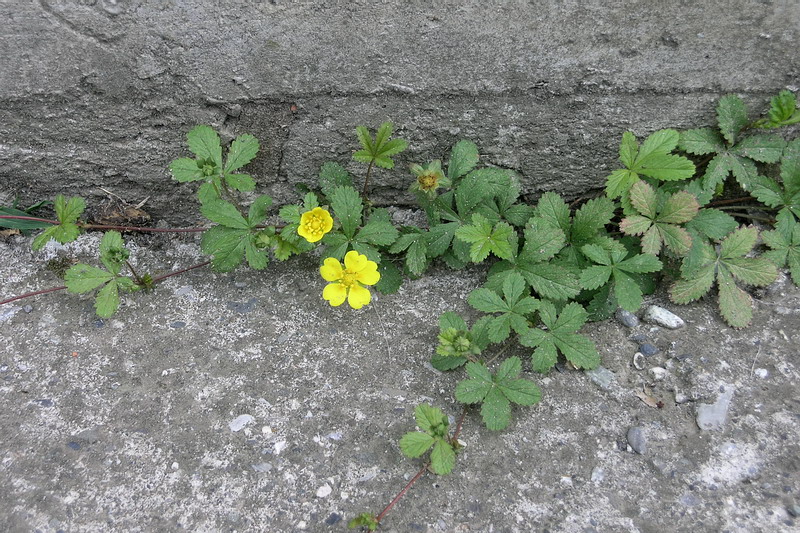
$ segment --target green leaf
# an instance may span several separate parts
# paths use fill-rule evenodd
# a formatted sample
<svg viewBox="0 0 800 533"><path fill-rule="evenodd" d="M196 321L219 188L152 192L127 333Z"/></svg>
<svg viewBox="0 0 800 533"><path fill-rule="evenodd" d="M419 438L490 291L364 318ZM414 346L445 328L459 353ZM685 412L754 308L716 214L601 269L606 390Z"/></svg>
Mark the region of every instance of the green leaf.
<svg viewBox="0 0 800 533"><path fill-rule="evenodd" d="M86 264L78 264L69 268L65 275L65 282L68 292L75 293L86 293L114 279L116 277L109 272Z"/></svg>
<svg viewBox="0 0 800 533"><path fill-rule="evenodd" d="M479 288L472 291L468 297L468 303L473 307L478 310L486 313L505 312L509 310L508 304L498 295L492 290L483 288Z"/></svg>
<svg viewBox="0 0 800 533"><path fill-rule="evenodd" d="M440 332L450 328L455 329L460 331L464 331L468 329L467 325L463 318L455 312L448 311L439 316L439 322Z"/></svg>
<svg viewBox="0 0 800 533"><path fill-rule="evenodd" d="M446 415L439 409L425 404L420 404L415 409L415 417L418 427L425 432L435 436L444 436L449 422Z"/></svg>
<svg viewBox="0 0 800 533"><path fill-rule="evenodd" d="M715 279L715 274L714 265L712 264L702 268L695 272L695 275L687 279L682 279L675 282L670 289L670 297L673 302L681 304L685 304L697 299L707 293L711 288Z"/></svg>
<svg viewBox="0 0 800 533"><path fill-rule="evenodd" d="M455 452L450 444L442 439L437 439L431 454L431 468L437 475L445 475L451 473L455 465L455 461L456 457Z"/></svg>
<svg viewBox="0 0 800 533"><path fill-rule="evenodd" d="M717 108L717 117L720 130L727 142L732 145L735 144L736 138L738 134L748 123L747 110L743 101L737 95L727 95L720 99Z"/></svg>
<svg viewBox="0 0 800 533"><path fill-rule="evenodd" d="M189 158L177 158L169 166L173 179L179 182L186 182L202 180L207 178L200 167L197 160Z"/></svg>
<svg viewBox="0 0 800 533"><path fill-rule="evenodd" d="M532 368L534 372L543 373L547 372L557 363L557 348L553 341L548 336L537 345L537 346L532 355ZM530 330L539 332L542 330Z"/></svg>
<svg viewBox="0 0 800 533"><path fill-rule="evenodd" d="M201 250L205 253L213 256L212 261L212 267L219 272L227 272L232 270L238 266L244 258L246 247L250 237L250 232L246 229L241 229L222 226L216 226L204 232L201 241Z"/></svg>
<svg viewBox="0 0 800 533"><path fill-rule="evenodd" d="M365 512L366 513L362 513L353 519L348 523L348 528L353 529L363 527L367 528L370 532L375 531L379 527L379 523L377 519L373 514Z"/></svg>
<svg viewBox="0 0 800 533"><path fill-rule="evenodd" d="M357 228L361 222L363 207L361 199L358 193L354 188L347 186L340 186L333 189L328 196L331 204L332 209L339 220L341 224L343 233L349 238L353 237Z"/></svg>
<svg viewBox="0 0 800 533"><path fill-rule="evenodd" d="M426 433L414 431L405 434L401 439L399 445L402 452L406 457L413 458L419 457L429 450L435 441L434 437Z"/></svg>
<svg viewBox="0 0 800 533"><path fill-rule="evenodd" d="M638 152L634 165L626 165L630 168L643 165L643 161L655 154L667 154L672 151L677 147L680 137L677 131L670 129L663 129L652 133L646 138Z"/></svg>
<svg viewBox="0 0 800 533"><path fill-rule="evenodd" d="M542 219L555 228L561 229L563 234L569 229L570 221L570 214L569 207L559 194L552 192L545 192L539 200L536 207L535 216Z"/></svg>
<svg viewBox="0 0 800 533"><path fill-rule="evenodd" d="M629 131L625 131L622 136L619 152L619 157L624 166L629 168L633 167L639 150L639 146L633 133Z"/></svg>
<svg viewBox="0 0 800 533"><path fill-rule="evenodd" d="M684 191L680 191L667 198L659 212L658 221L663 223L678 224L687 222L693 218L697 213L700 207L694 196Z"/></svg>
<svg viewBox="0 0 800 533"><path fill-rule="evenodd" d="M350 175L343 166L334 162L326 162L321 166L319 177L319 183L321 191L327 196L337 187L344 186L353 187L352 179Z"/></svg>
<svg viewBox="0 0 800 533"><path fill-rule="evenodd" d="M250 267L256 270L261 270L267 267L269 261L269 257L267 254L267 249L258 249L253 242L252 236L248 236L244 243L245 249L245 257Z"/></svg>
<svg viewBox="0 0 800 533"><path fill-rule="evenodd" d="M600 197L588 201L579 209L575 212L571 234L571 242L580 245L584 244L594 237L610 222L614 215L615 206L613 201L606 197Z"/></svg>
<svg viewBox="0 0 800 533"><path fill-rule="evenodd" d="M513 227L506 223L501 221L492 228L491 224L483 215L476 213L472 217L472 224L460 227L455 232L455 236L460 240L471 243L470 252L470 257L473 262L483 261L490 253L494 253L498 257L507 259L511 257L512 249L510 240L514 232Z"/></svg>
<svg viewBox="0 0 800 533"><path fill-rule="evenodd" d="M456 387L455 392L455 397L459 402L467 404L473 404L482 402L485 397L492 388L492 384L491 381L487 382L474 379L462 380ZM467 363L468 365L477 363Z"/></svg>
<svg viewBox="0 0 800 533"><path fill-rule="evenodd" d="M644 181L639 181L632 186L630 192L630 203L643 215L651 219L656 218L658 203L656 193L654 189Z"/></svg>
<svg viewBox="0 0 800 533"><path fill-rule="evenodd" d="M384 221L371 220L359 230L355 238L358 241L364 242L378 246L389 246L394 243L398 236L399 232L392 224Z"/></svg>
<svg viewBox="0 0 800 533"><path fill-rule="evenodd" d="M736 328L742 328L748 326L752 319L752 299L749 294L737 287L730 273L724 268L720 268L717 275L719 291L719 307L724 319L728 324Z"/></svg>
<svg viewBox="0 0 800 533"><path fill-rule="evenodd" d="M520 405L529 406L538 403L541 399L541 390L533 383L527 380L521 379L504 382L500 387L503 394L513 403Z"/></svg>
<svg viewBox="0 0 800 533"><path fill-rule="evenodd" d="M608 283L613 269L609 266L603 265L595 265L587 268L582 271L580 279L580 282L583 288L590 290L596 289Z"/></svg>
<svg viewBox="0 0 800 533"><path fill-rule="evenodd" d="M427 251L430 257L438 257L444 254L450 246L453 240L456 230L461 226L456 222L448 222L450 223L439 224L432 226L426 236Z"/></svg>
<svg viewBox="0 0 800 533"><path fill-rule="evenodd" d="M99 248L101 261L108 270L114 275L118 275L124 263L131 253L125 247L120 233L115 231L108 231L104 235Z"/></svg>
<svg viewBox="0 0 800 533"><path fill-rule="evenodd" d="M791 119L796 109L796 97L790 90L784 90L771 99L771 107L769 111L770 120L774 123L783 123Z"/></svg>
<svg viewBox="0 0 800 533"><path fill-rule="evenodd" d="M259 149L259 141L253 136L249 134L243 134L236 138L231 145L228 151L226 163L224 169L226 175L246 165L254 159Z"/></svg>
<svg viewBox="0 0 800 533"><path fill-rule="evenodd" d="M255 189L255 181L249 174L225 174L224 177L225 183L233 189L244 192L248 192Z"/></svg>
<svg viewBox="0 0 800 533"><path fill-rule="evenodd" d="M682 156L671 154L666 154L654 153L638 162L642 166L637 168L638 174L644 175L652 178L664 181L673 181L686 179L692 177L696 170L694 164L688 159Z"/></svg>
<svg viewBox="0 0 800 533"><path fill-rule="evenodd" d="M199 125L188 132L187 137L189 149L197 156L201 159L210 160L218 167L222 168L222 150L219 136L210 126L204 125Z"/></svg>
<svg viewBox="0 0 800 533"><path fill-rule="evenodd" d="M723 151L725 147L722 139L717 132L709 128L696 129L688 130L681 133L679 145L680 149L688 153L696 155L704 155Z"/></svg>
<svg viewBox="0 0 800 533"><path fill-rule="evenodd" d="M230 228L243 229L248 229L249 225L247 220L242 215L234 205L229 202L222 200L215 200L202 205L201 210L202 214L211 221Z"/></svg>
<svg viewBox="0 0 800 533"><path fill-rule="evenodd" d="M385 260L379 264L378 269L381 278L375 286L376 289L383 294L393 294L398 291L402 283L402 273L392 262Z"/></svg>
<svg viewBox="0 0 800 533"><path fill-rule="evenodd" d="M521 255L521 261L537 263L551 260L565 245L565 235L562 229L550 225L537 217L530 219L524 230L525 243Z"/></svg>
<svg viewBox="0 0 800 533"><path fill-rule="evenodd" d="M736 228L737 224L734 218L718 209L704 208L699 210L698 214L690 221L686 224L686 228L696 231L714 240L720 240Z"/></svg>
<svg viewBox="0 0 800 533"><path fill-rule="evenodd" d="M571 302L564 307L555 322L550 325L551 332L559 334L578 331L586 322L588 315L584 308L578 302Z"/></svg>
<svg viewBox="0 0 800 533"><path fill-rule="evenodd" d="M781 137L774 135L755 135L744 139L735 146L732 152L763 163L775 163L780 160L786 143Z"/></svg>
<svg viewBox="0 0 800 533"><path fill-rule="evenodd" d="M571 363L578 368L589 369L596 368L600 363L600 356L593 342L589 339L582 335L574 333L564 333L557 336L555 342L558 348Z"/></svg>
<svg viewBox="0 0 800 533"><path fill-rule="evenodd" d="M511 406L509 401L503 393L497 388L492 388L487 394L483 401L481 409L481 417L489 430L498 431L506 428L511 420Z"/></svg>
<svg viewBox="0 0 800 533"><path fill-rule="evenodd" d="M248 216L248 224L250 228L254 228L265 220L269 209L272 204L272 198L267 195L261 195L254 200L249 209Z"/></svg>
<svg viewBox="0 0 800 533"><path fill-rule="evenodd" d="M97 315L102 318L108 318L112 316L119 307L120 303L119 290L116 279L115 279L108 282L97 294L94 305Z"/></svg>
<svg viewBox="0 0 800 533"><path fill-rule="evenodd" d="M723 258L730 258L744 255L750 252L755 245L758 235L758 231L754 226L742 227L736 230L727 237L721 244L720 255Z"/></svg>
<svg viewBox="0 0 800 533"><path fill-rule="evenodd" d="M725 261L725 265L733 276L740 281L749 285L756 286L765 286L775 281L777 274L776 266L770 261L764 258L752 258L740 257L738 258L731 258Z"/></svg>
<svg viewBox="0 0 800 533"><path fill-rule="evenodd" d="M474 143L468 140L461 140L453 146L448 167L447 177L454 182L459 178L465 175L473 169L477 163L479 158L478 149Z"/></svg>
<svg viewBox="0 0 800 533"><path fill-rule="evenodd" d="M618 198L628 191L639 179L638 175L630 170L626 169L619 169L612 172L606 179L606 193L609 198Z"/></svg>
<svg viewBox="0 0 800 533"><path fill-rule="evenodd" d="M389 169L393 168L394 162L390 157L406 149L407 147L407 142L401 139L388 140L392 132L393 126L391 122L385 122L379 127L374 140L370 137L369 131L363 126L356 127L356 134L363 148L352 155L357 161L368 163L372 162L379 167Z"/></svg>

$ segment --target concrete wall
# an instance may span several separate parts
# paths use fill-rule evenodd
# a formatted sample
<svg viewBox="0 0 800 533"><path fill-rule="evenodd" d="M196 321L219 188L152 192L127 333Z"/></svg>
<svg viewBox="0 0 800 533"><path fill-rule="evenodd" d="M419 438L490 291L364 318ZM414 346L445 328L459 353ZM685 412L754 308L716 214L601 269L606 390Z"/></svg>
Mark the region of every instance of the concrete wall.
<svg viewBox="0 0 800 533"><path fill-rule="evenodd" d="M796 0L664 1L615 2L606 0L538 1L349 1L335 2L156 0L2 0L0 14L4 21L0 43L0 195L20 194L26 201L49 197L58 192L83 195L91 205L104 197L99 185L133 202L151 196L146 209L174 224L193 220L194 199L180 200L195 188L170 181L166 168L173 158L186 155L184 135L194 124L207 123L222 130L228 139L246 131L260 138L265 149L250 169L264 190L281 202L295 200L293 183L312 182L321 163L332 158L360 171L360 165L349 163L356 124L376 125L391 118L412 147L397 159L400 165L446 157L451 144L464 137L478 142L484 161L521 171L528 195L554 189L572 196L599 186L615 164L620 132L631 128L638 136L666 126L685 127L712 123L714 101L732 91L754 104L753 113L764 111L767 98L782 88L800 85L800 5ZM405 203L409 172L379 173L373 198L379 202Z"/></svg>

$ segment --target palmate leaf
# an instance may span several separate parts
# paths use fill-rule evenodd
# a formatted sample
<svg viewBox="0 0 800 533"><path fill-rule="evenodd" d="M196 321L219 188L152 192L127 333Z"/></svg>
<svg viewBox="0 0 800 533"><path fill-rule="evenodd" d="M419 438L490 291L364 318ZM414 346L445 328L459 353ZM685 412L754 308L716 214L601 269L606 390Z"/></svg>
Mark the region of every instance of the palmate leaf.
<svg viewBox="0 0 800 533"><path fill-rule="evenodd" d="M794 284L800 286L800 224L790 213L781 213L776 217L777 221L774 230L762 233L763 242L771 249L763 255L779 267L787 265Z"/></svg>
<svg viewBox="0 0 800 533"><path fill-rule="evenodd" d="M730 145L735 144L738 133L748 124L747 110L745 104L737 95L726 95L719 100L716 110L719 128L723 136Z"/></svg>
<svg viewBox="0 0 800 533"><path fill-rule="evenodd" d="M517 379L521 371L521 360L517 357L511 357L502 363L494 376L483 364L471 362L467 364L466 368L469 379L462 381L457 385L455 394L458 401L468 404L482 403L481 414L484 422L490 430L503 430L511 421L511 403L529 406L539 402L541 398L541 392L536 385L526 379Z"/></svg>
<svg viewBox="0 0 800 533"><path fill-rule="evenodd" d="M540 306L540 318L548 330L537 328L528 330L520 336L520 343L525 346L536 348L532 356L533 367L536 372L546 372L556 363L556 349L577 367L588 369L597 367L600 362L600 356L593 342L580 334L575 333L588 320L588 314L584 308L575 301L565 305L560 314L556 313L556 308L551 302L543 301Z"/></svg>
<svg viewBox="0 0 800 533"><path fill-rule="evenodd" d="M199 125L188 132L187 136L188 146L191 152L195 154L200 159L212 161L216 167L222 167L222 150L219 136L210 126L204 125Z"/></svg>
<svg viewBox="0 0 800 533"><path fill-rule="evenodd" d="M627 168L614 171L607 177L606 186L606 193L609 198L622 197L625 201L629 189L640 180L640 175L664 181L673 181L686 179L694 175L695 165L685 157L669 153L675 149L679 141L680 137L677 131L669 129L653 132L643 143L640 148L636 146L635 137L629 132L625 132L620 150L620 160Z"/></svg>
<svg viewBox="0 0 800 533"><path fill-rule="evenodd" d="M800 122L800 110L797 109L796 102L796 97L792 91L784 90L771 99L771 105L767 118L757 121L755 126L761 128L776 128Z"/></svg>
<svg viewBox="0 0 800 533"><path fill-rule="evenodd" d="M349 238L353 237L357 228L361 223L363 208L362 200L359 194L353 187L347 186L340 186L335 188L330 192L329 197L332 209L335 215L339 220L343 233Z"/></svg>
<svg viewBox="0 0 800 533"><path fill-rule="evenodd" d="M509 259L512 254L511 239L515 232L512 226L502 221L493 226L482 214L476 213L472 215L472 224L460 227L455 232L455 237L470 244L470 259L474 262L481 262L491 253L503 259Z"/></svg>
<svg viewBox="0 0 800 533"><path fill-rule="evenodd" d="M401 139L389 140L394 126L391 122L384 122L379 128L373 140L365 126L359 126L355 129L358 139L363 148L353 154L353 158L360 162L369 163L373 163L381 168L392 169L394 166L394 161L390 158L406 149L408 145L406 141Z"/></svg>
<svg viewBox="0 0 800 533"><path fill-rule="evenodd" d="M59 221L59 225L54 225L49 227L35 238L32 244L33 250L39 250L44 247L46 243L52 239L62 244L74 241L79 235L81 230L77 223L78 219L85 209L85 201L80 197L72 197L68 199L62 195L58 195L54 202L54 210Z"/></svg>
<svg viewBox="0 0 800 533"><path fill-rule="evenodd" d="M455 451L449 439L449 422L447 417L440 409L420 403L415 410L415 416L417 425L423 432L408 432L401 438L400 445L401 451L407 456L412 458L421 456L432 447L431 456L431 467L434 472L440 475L451 473L455 463Z"/></svg>
<svg viewBox="0 0 800 533"><path fill-rule="evenodd" d="M339 186L346 186L353 187L352 178L345 168L339 164L334 162L325 162L320 169L319 178L320 189L324 195L329 196L334 189Z"/></svg>
<svg viewBox="0 0 800 533"><path fill-rule="evenodd" d="M447 176L455 185L455 181L470 172L476 165L479 159L478 148L474 143L468 140L461 140L455 144L452 148L447 170Z"/></svg>
<svg viewBox="0 0 800 533"><path fill-rule="evenodd" d="M582 252L598 265L587 268L582 272L580 280L582 287L588 290L596 290L610 282L610 291L619 306L631 312L635 312L641 306L643 293L639 283L629 274L645 274L660 271L663 264L652 254L640 254L626 258L628 252L624 250L608 251L597 245L590 244L581 248Z"/></svg>
<svg viewBox="0 0 800 533"><path fill-rule="evenodd" d="M681 278L670 288L670 298L677 303L687 303L701 297L708 292L716 280L719 292L719 307L723 317L729 325L739 328L747 326L752 319L752 308L750 296L736 285L736 280L749 285L764 286L774 281L778 275L775 265L766 259L746 257L754 246L758 236L757 230L752 227L741 227L725 238L716 251L710 244L699 240L695 242L681 269Z"/></svg>
<svg viewBox="0 0 800 533"><path fill-rule="evenodd" d="M691 245L691 237L685 230L677 225L690 221L697 213L700 207L694 196L684 191L660 198L656 190L644 181L639 181L632 186L630 193L630 199L632 206L642 215L631 215L621 221L620 228L623 232L629 235L642 235L642 251L646 254L659 255L663 243L680 257L688 252Z"/></svg>
<svg viewBox="0 0 800 533"><path fill-rule="evenodd" d="M225 174L229 174L251 162L255 157L259 149L259 142L255 137L249 134L243 134L236 138L231 145L228 151L227 157L224 169Z"/></svg>

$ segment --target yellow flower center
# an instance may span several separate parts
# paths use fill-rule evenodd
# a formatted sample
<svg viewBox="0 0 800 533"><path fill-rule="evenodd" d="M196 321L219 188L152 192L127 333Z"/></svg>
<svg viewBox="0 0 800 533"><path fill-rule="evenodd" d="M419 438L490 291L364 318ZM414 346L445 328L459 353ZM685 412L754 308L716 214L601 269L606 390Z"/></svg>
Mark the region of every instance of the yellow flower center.
<svg viewBox="0 0 800 533"><path fill-rule="evenodd" d="M357 278L359 273L345 269L343 272L343 276L340 281L341 284L345 285L348 289L353 286L358 284Z"/></svg>
<svg viewBox="0 0 800 533"><path fill-rule="evenodd" d="M418 182L421 189L428 191L436 188L438 184L438 180L435 173L425 173L418 176Z"/></svg>

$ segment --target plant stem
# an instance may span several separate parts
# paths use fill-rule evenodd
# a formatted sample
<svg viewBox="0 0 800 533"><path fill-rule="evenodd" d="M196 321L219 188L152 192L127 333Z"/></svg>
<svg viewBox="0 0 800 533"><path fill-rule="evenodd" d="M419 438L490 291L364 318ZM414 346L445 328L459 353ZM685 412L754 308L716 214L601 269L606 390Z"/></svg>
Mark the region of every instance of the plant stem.
<svg viewBox="0 0 800 533"><path fill-rule="evenodd" d="M739 202L743 202L752 201L756 199L751 196L742 197L730 199L726 199L714 201L709 203L708 207L733 204Z"/></svg>
<svg viewBox="0 0 800 533"><path fill-rule="evenodd" d="M362 191L362 195L366 203L368 197L368 189L371 171L373 167L374 161L370 161L366 174L365 179L364 186Z"/></svg>
<svg viewBox="0 0 800 533"><path fill-rule="evenodd" d="M26 298L57 291L66 289L66 286L61 286L57 287L51 288L28 293L0 301L0 305L2 305Z"/></svg>
<svg viewBox="0 0 800 533"><path fill-rule="evenodd" d="M23 216L9 215L0 215L0 219L23 220L48 223L54 225L60 225L59 221L34 217Z"/></svg>
<svg viewBox="0 0 800 533"><path fill-rule="evenodd" d="M765 217L761 217L744 213L732 212L731 211L730 215L736 217L744 218L764 222L774 224L775 220L771 218Z"/></svg>
<svg viewBox="0 0 800 533"><path fill-rule="evenodd" d="M125 260L125 263L133 275L138 285L142 286L146 285L144 283L132 265L128 260Z"/></svg>
<svg viewBox="0 0 800 533"><path fill-rule="evenodd" d="M381 512L375 519L379 523L385 516L399 501L405 494L422 476L426 472L430 465L430 461L427 461L417 473ZM468 405L465 405L457 423L456 429L451 440L456 441L461 432L465 418L468 409Z"/></svg>
<svg viewBox="0 0 800 533"><path fill-rule="evenodd" d="M385 516L413 485L427 470L430 465L430 462L426 462L418 472L383 510L375 519L379 523Z"/></svg>
<svg viewBox="0 0 800 533"><path fill-rule="evenodd" d="M79 224L80 227L87 230L112 230L136 232L172 233L203 232L209 229L204 227L172 228L158 228L148 227L126 226L103 225L89 224Z"/></svg>
<svg viewBox="0 0 800 533"><path fill-rule="evenodd" d="M10 303L22 299L66 289L66 285L37 291L13 297L0 301L0 305ZM188 271L208 265L212 261L207 261L176 271L153 278L153 283L159 282L170 277L184 273ZM143 282L134 271L134 275L137 279L137 283L143 286ZM133 273L133 270L129 263L126 260L126 262Z"/></svg>
<svg viewBox="0 0 800 533"><path fill-rule="evenodd" d="M153 283L156 283L173 276L181 274L191 270L199 268L207 265L212 262L210 260L203 262L183 269L153 278Z"/></svg>

